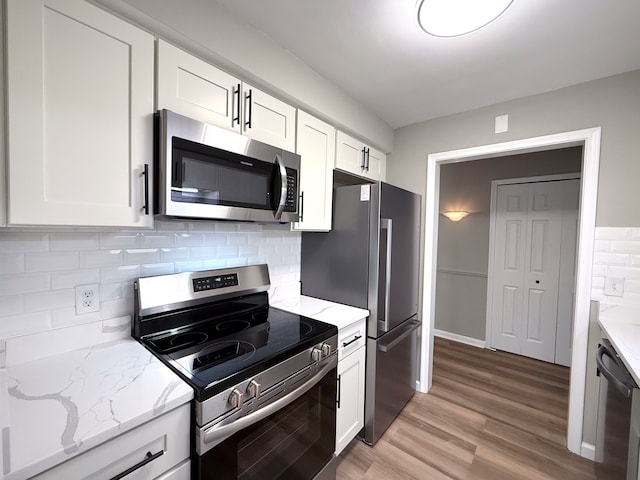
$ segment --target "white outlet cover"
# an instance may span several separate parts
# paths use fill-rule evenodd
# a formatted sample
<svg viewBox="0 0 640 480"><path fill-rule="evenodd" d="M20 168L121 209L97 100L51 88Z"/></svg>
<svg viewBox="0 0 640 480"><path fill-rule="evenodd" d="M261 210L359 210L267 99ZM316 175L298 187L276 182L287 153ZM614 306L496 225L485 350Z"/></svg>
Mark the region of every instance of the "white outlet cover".
<svg viewBox="0 0 640 480"><path fill-rule="evenodd" d="M75 287L75 302L76 314L80 315L88 313L97 312L100 310L99 284L89 284L87 285L80 285Z"/></svg>
<svg viewBox="0 0 640 480"><path fill-rule="evenodd" d="M606 277L605 280L604 290L604 294L608 296L622 297L624 292L624 277Z"/></svg>

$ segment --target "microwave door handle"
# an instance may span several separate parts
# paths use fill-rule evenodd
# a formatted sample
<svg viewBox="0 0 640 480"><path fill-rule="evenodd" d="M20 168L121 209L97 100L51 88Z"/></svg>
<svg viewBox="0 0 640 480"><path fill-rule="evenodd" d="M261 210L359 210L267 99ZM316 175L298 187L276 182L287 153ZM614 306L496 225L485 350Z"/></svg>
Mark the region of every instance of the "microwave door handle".
<svg viewBox="0 0 640 480"><path fill-rule="evenodd" d="M275 163L279 169L281 184L279 200L278 206L274 214L274 218L279 221L285 208L286 201L287 191L287 177L286 170L280 156L276 154L275 159ZM276 184L274 179L274 191L275 189L275 184Z"/></svg>

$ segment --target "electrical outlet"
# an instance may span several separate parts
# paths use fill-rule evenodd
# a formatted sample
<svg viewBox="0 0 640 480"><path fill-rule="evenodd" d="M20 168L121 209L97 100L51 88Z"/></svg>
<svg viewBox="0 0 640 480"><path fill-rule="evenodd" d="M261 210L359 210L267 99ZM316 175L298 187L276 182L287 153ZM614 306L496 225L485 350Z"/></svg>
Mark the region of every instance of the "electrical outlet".
<svg viewBox="0 0 640 480"><path fill-rule="evenodd" d="M91 284L87 285L75 286L75 296L76 300L75 304L76 310L76 314L79 315L99 311L100 307L99 288L99 284Z"/></svg>
<svg viewBox="0 0 640 480"><path fill-rule="evenodd" d="M606 277L605 280L604 290L604 294L610 296L622 297L624 290L624 277Z"/></svg>

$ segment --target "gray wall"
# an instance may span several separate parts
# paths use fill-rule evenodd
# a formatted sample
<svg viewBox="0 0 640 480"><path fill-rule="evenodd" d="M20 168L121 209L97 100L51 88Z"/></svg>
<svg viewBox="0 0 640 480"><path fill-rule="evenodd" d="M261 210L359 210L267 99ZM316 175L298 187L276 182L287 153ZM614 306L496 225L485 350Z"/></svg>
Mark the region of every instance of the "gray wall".
<svg viewBox="0 0 640 480"><path fill-rule="evenodd" d="M470 211L470 215L458 222L452 222L442 215L439 217L435 329L481 340L485 339L487 285L491 184L493 180L577 172L581 171L582 146L555 150L443 165L441 169L440 186L440 211L457 210ZM460 301L460 292L464 292L464 301Z"/></svg>
<svg viewBox="0 0 640 480"><path fill-rule="evenodd" d="M597 213L597 226L640 226L640 208L626 208L637 204L637 185L640 173L640 70L528 97L396 129L394 150L387 163L387 181L423 195L426 182L426 160L427 154L587 128L602 126L602 135ZM509 114L509 133L494 134L494 117L503 114Z"/></svg>

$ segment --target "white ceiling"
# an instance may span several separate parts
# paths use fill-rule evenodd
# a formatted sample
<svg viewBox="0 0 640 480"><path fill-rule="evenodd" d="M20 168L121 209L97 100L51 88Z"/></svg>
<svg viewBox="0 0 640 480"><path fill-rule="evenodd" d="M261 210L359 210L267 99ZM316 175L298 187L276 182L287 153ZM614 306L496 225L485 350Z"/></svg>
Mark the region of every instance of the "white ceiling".
<svg viewBox="0 0 640 480"><path fill-rule="evenodd" d="M263 32L324 77L338 85L394 128L425 120L559 88L640 68L640 0L516 0L503 16L483 29L461 37L447 39L430 37L420 30L415 19L415 0L213 0L233 16Z"/></svg>

